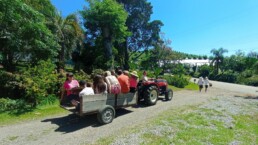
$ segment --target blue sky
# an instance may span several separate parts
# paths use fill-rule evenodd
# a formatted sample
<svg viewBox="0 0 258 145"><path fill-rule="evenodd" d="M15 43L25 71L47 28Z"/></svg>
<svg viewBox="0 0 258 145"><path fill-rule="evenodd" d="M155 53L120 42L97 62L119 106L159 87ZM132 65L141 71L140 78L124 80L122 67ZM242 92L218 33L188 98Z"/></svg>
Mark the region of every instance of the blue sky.
<svg viewBox="0 0 258 145"><path fill-rule="evenodd" d="M258 0L147 0L152 3L153 9L153 14L151 18L153 20L161 20L164 24L161 31L164 32L166 38L172 40L171 46L173 50L193 54L211 56L210 50L214 48L219 49L217 48L223 47L229 51L226 55L235 54L236 51L241 50L247 54L248 52L253 51L258 52ZM82 9L86 4L85 0L50 0L64 16Z"/></svg>

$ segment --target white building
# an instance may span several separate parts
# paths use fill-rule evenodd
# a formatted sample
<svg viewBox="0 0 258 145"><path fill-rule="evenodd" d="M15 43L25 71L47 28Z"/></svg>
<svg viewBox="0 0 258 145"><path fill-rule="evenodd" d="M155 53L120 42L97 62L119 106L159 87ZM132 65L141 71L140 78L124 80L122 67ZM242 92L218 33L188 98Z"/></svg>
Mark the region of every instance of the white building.
<svg viewBox="0 0 258 145"><path fill-rule="evenodd" d="M206 59L184 59L182 60L178 60L179 63L184 64L189 64L191 66L199 66L206 65L204 64L210 65L211 61L212 60Z"/></svg>

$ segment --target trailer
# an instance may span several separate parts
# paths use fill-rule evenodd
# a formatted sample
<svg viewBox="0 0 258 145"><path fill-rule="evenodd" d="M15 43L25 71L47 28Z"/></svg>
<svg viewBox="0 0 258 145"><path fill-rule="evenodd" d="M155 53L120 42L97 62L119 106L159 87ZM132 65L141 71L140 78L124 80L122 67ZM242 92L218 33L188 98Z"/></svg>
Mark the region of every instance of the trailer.
<svg viewBox="0 0 258 145"><path fill-rule="evenodd" d="M80 116L82 116L92 114L97 114L97 118L100 124L107 124L112 122L115 117L116 111L116 109L123 108L135 105L137 105L138 99L138 93L136 92L134 93L127 93L125 94L121 93L116 95L114 94L107 94L107 93L91 95L87 95L80 97L80 105L78 109L74 107L61 106L61 107L74 113Z"/></svg>

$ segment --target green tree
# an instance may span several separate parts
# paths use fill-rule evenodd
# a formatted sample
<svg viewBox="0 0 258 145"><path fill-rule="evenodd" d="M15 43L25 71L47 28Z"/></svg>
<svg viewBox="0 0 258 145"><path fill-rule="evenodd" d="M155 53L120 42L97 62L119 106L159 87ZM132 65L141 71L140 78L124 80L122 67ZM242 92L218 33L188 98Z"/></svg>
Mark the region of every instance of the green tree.
<svg viewBox="0 0 258 145"><path fill-rule="evenodd" d="M2 53L3 57L3 64L6 70L13 70L14 63L23 60L29 61L35 63L40 60L44 60L55 57L57 53L59 47L54 38L54 36L44 23L46 23L44 15L35 10L31 7L27 5L20 0L1 0L0 5L1 9L0 10L0 37L1 45L0 49Z"/></svg>
<svg viewBox="0 0 258 145"><path fill-rule="evenodd" d="M214 57L211 62L211 64L215 64L216 68L216 72L218 75L219 70L219 66L223 63L224 58L223 54L227 52L228 52L228 50L223 48L215 49L215 48L211 50L211 54L212 53Z"/></svg>
<svg viewBox="0 0 258 145"><path fill-rule="evenodd" d="M51 19L53 20L49 22L49 26L51 27L52 31L56 36L58 42L61 47L60 51L58 53L58 69L64 69L65 59L70 57L72 55L72 51L76 48L76 44L81 43L82 41L83 32L78 22L77 17L75 14L68 15L67 17L63 18L59 15L61 14L56 13Z"/></svg>
<svg viewBox="0 0 258 145"><path fill-rule="evenodd" d="M61 47L60 51L58 51L58 68L64 68L64 64L65 60L66 59L70 58L71 55L73 50L81 44L82 40L83 33L78 22L78 20L76 14L71 14L64 18L63 18L53 5L51 4L50 0L23 0L26 4L31 6L32 7L36 10L44 15L46 19L46 23L47 27L51 30L52 34L55 35L55 41L57 41Z"/></svg>
<svg viewBox="0 0 258 145"><path fill-rule="evenodd" d="M113 65L113 52L112 54L113 46L114 42L121 42L125 41L124 37L125 38L130 35L125 24L127 16L127 14L121 5L116 2L117 1L111 0L105 0L101 1L95 0L89 0L90 6L91 7L87 9L87 8L83 11L81 13L84 19L84 25L87 31L86 35L87 39L89 39L94 42L97 38L101 37L101 41L103 42L104 52L108 62L109 62L108 67L112 67Z"/></svg>
<svg viewBox="0 0 258 145"><path fill-rule="evenodd" d="M212 70L210 66L206 65L202 65L201 67L200 65L198 72L199 70L200 76L204 77L208 77L210 74Z"/></svg>
<svg viewBox="0 0 258 145"><path fill-rule="evenodd" d="M21 0L25 3L30 6L35 10L39 12L45 16L47 22L48 21L53 17L53 14L55 14L56 10L56 9L52 4L50 1L51 0Z"/></svg>
<svg viewBox="0 0 258 145"><path fill-rule="evenodd" d="M163 24L161 21L157 20L150 21L151 15L153 13L151 3L146 0L118 0L116 1L122 4L123 4L124 8L127 12L129 14L127 19L126 21L126 25L131 33L132 33L132 35L126 38L126 42L119 45L124 49L120 49L121 52L118 54L122 56L122 57L125 69L129 69L129 61L135 61L147 50L152 46L153 46L158 42L160 38L159 35L161 27Z"/></svg>

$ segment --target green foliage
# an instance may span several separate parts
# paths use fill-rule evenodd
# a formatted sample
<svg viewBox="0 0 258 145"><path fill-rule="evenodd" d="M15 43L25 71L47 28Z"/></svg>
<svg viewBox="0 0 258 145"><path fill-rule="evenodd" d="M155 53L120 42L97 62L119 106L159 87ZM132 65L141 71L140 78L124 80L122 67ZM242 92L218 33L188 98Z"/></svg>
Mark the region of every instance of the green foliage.
<svg viewBox="0 0 258 145"><path fill-rule="evenodd" d="M166 79L169 85L172 85L179 88L183 88L189 84L189 78L176 75L174 76L164 76L164 79Z"/></svg>
<svg viewBox="0 0 258 145"><path fill-rule="evenodd" d="M186 73L186 71L183 65L181 64L177 64L173 67L172 72L173 74L177 75L181 76L180 77Z"/></svg>
<svg viewBox="0 0 258 145"><path fill-rule="evenodd" d="M228 50L223 48L218 48L220 49L212 49L211 52L213 55L214 56L212 60L211 64L215 64L216 68L216 72L218 75L220 66L223 62L224 58L223 54L228 52Z"/></svg>
<svg viewBox="0 0 258 145"><path fill-rule="evenodd" d="M127 37L126 42L119 46L123 48L118 50L122 53L119 53L125 58L124 60L125 65L127 61L134 61L139 58L145 51L149 49L149 47L153 46L159 42L160 38L159 33L160 35L160 30L163 25L163 24L160 20L156 20L150 21L152 13L153 13L151 3L146 0L115 0L120 3L121 3L124 7L128 14L127 20L126 21L126 25L128 29L132 34L131 36ZM129 58L128 60L126 54L130 53ZM144 67L144 69L149 69L145 67ZM139 52L143 52L143 53L139 53Z"/></svg>
<svg viewBox="0 0 258 145"><path fill-rule="evenodd" d="M54 96L58 91L59 90L58 81L58 75L55 71L55 65L49 60L47 61L40 61L37 65L33 67L29 67L26 71L23 72L22 81L23 79L23 86L25 89L25 98L27 102L33 103L33 106L35 106L42 103L46 98Z"/></svg>
<svg viewBox="0 0 258 145"><path fill-rule="evenodd" d="M157 67L158 68L155 68L153 72L155 76L155 78L159 78L158 77L162 71L162 69Z"/></svg>
<svg viewBox="0 0 258 145"><path fill-rule="evenodd" d="M0 33L1 43L4 49L2 49L3 60L3 64L7 70L12 70L14 60L18 61L26 58L26 60L35 63L40 60L44 60L55 57L59 48L54 36L51 32L47 27L44 15L40 14L39 12L35 10L31 7L25 4L19 0L1 0L0 5L1 9L0 10L0 26L1 30Z"/></svg>
<svg viewBox="0 0 258 145"><path fill-rule="evenodd" d="M18 109L26 108L26 104L25 100L19 99L15 100L7 98L0 98L0 112L10 111Z"/></svg>
<svg viewBox="0 0 258 145"><path fill-rule="evenodd" d="M91 76L86 73L82 70L80 70L80 71L74 74L75 79L79 81L79 80L83 80L87 82L92 82Z"/></svg>
<svg viewBox="0 0 258 145"><path fill-rule="evenodd" d="M8 97L12 99L16 98L21 98L24 94L24 92L22 88L21 89L22 84L20 80L20 75L18 75L8 72L0 70L0 98L6 98Z"/></svg>
<svg viewBox="0 0 258 145"><path fill-rule="evenodd" d="M96 40L100 41L104 50L102 53L104 52L104 57L100 58L106 62L104 63L109 62L105 65L109 65L108 68L112 67L113 62L113 53L112 49L113 49L114 42L120 43L124 42L126 37L130 35L130 32L127 31L127 28L125 24L127 18L127 14L123 8L122 5L118 4L115 0L105 0L101 1L95 0L91 0L90 3L90 8L86 8L85 10L81 12L82 16L84 19L84 25L86 29L86 35L87 41L92 44L97 44ZM93 59L96 60L96 58Z"/></svg>
<svg viewBox="0 0 258 145"><path fill-rule="evenodd" d="M218 75L214 78L216 78L216 80L224 82L234 83L238 80L237 79L238 74L236 73L231 72L233 71L227 71L223 73Z"/></svg>
<svg viewBox="0 0 258 145"><path fill-rule="evenodd" d="M254 86L258 86L258 75L255 75L249 78L246 78L243 82L247 85Z"/></svg>
<svg viewBox="0 0 258 145"><path fill-rule="evenodd" d="M97 69L93 70L93 72L91 74L92 79L95 75L103 75L104 74L104 70L100 69Z"/></svg>
<svg viewBox="0 0 258 145"><path fill-rule="evenodd" d="M256 61L256 62L253 66L253 68L255 72L255 74L257 74L258 76L258 61Z"/></svg>
<svg viewBox="0 0 258 145"><path fill-rule="evenodd" d="M206 77L207 75L208 77L212 69L210 66L206 65L203 65L199 67L199 73L198 77L201 76Z"/></svg>

